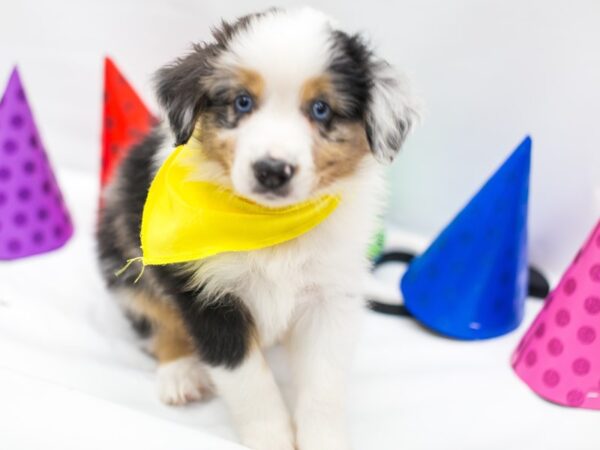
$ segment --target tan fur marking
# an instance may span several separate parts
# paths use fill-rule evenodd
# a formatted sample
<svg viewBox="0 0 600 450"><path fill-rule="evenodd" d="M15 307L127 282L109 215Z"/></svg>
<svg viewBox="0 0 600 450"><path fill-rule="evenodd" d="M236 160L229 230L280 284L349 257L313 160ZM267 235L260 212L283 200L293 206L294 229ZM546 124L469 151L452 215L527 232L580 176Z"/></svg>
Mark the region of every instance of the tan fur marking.
<svg viewBox="0 0 600 450"><path fill-rule="evenodd" d="M187 334L181 330L177 331L165 328L159 326L154 339L154 353L160 364L164 364L177 359L191 355L194 353L194 349Z"/></svg>
<svg viewBox="0 0 600 450"><path fill-rule="evenodd" d="M322 136L317 125L313 125L315 136L313 148L313 154L315 169L318 178L317 188L326 187L336 180L350 175L355 171L363 157L369 154L369 145L364 127L359 121L346 124L339 124L331 131L327 133L327 137ZM329 76L324 75L307 80L301 90L301 101L305 108L309 107L310 103L316 99L322 99L328 102L334 110L343 107L343 99L337 95Z"/></svg>
<svg viewBox="0 0 600 450"><path fill-rule="evenodd" d="M163 364L194 353L194 349L191 338L186 331L185 326L177 310L165 301L151 297L143 293L137 293L133 298L132 307L135 312L150 320L155 330L153 345L153 351L160 364Z"/></svg>
<svg viewBox="0 0 600 450"><path fill-rule="evenodd" d="M227 139L221 138L219 134L220 128L216 125L210 111L201 115L196 124L193 136L193 140L200 143L204 154L207 158L220 164L224 170L226 176L229 176L233 162L235 150L235 142L231 139ZM264 79L256 72L249 69L239 68L236 72L236 77L240 85L250 93L256 102L260 102L264 92Z"/></svg>
<svg viewBox="0 0 600 450"><path fill-rule="evenodd" d="M209 113L201 116L195 132L194 137L200 142L202 150L202 154L208 159L216 162L220 164L224 170L226 175L229 177L233 163L235 154L235 143L233 139L225 139L220 136L219 129L211 118Z"/></svg>
<svg viewBox="0 0 600 450"><path fill-rule="evenodd" d="M348 124L339 125L325 138L317 134L313 148L313 157L315 166L315 170L318 178L318 188L326 187L336 180L353 174L362 159L370 153L369 146L365 130L362 124L358 122Z"/></svg>
<svg viewBox="0 0 600 450"><path fill-rule="evenodd" d="M265 84L264 80L261 75L257 72L253 70L245 68L238 68L236 72L237 78L239 82L253 97L258 103L262 97L264 93L264 88Z"/></svg>
<svg viewBox="0 0 600 450"><path fill-rule="evenodd" d="M301 88L300 95L301 104L306 105L310 102L318 98L322 98L330 102L332 107L335 107L335 92L328 75L324 75L316 77L312 78L306 81Z"/></svg>

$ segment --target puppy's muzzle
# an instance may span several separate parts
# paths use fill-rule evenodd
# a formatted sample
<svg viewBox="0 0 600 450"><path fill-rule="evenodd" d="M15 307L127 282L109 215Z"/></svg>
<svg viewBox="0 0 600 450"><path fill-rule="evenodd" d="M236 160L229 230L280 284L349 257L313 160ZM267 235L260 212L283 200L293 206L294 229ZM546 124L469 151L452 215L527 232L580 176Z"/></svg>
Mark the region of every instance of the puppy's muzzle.
<svg viewBox="0 0 600 450"><path fill-rule="evenodd" d="M291 164L283 160L268 157L257 161L252 166L255 177L260 187L261 191L281 192L286 186L294 175L296 168Z"/></svg>

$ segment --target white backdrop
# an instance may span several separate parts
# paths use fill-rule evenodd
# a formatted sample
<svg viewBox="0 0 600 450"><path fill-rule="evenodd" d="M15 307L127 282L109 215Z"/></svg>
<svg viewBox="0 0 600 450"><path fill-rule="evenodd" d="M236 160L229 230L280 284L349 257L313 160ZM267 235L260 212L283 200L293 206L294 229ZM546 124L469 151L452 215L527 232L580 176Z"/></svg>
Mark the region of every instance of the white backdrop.
<svg viewBox="0 0 600 450"><path fill-rule="evenodd" d="M402 2L322 0L317 6L339 19L349 30L366 31L384 56L411 75L427 107L424 122L411 139L391 172L393 196L390 218L401 227L432 237L455 213L527 132L534 137L534 150L530 228L532 260L554 274L563 269L600 213L600 2L596 0L550 1L411 0ZM118 0L88 1L77 0L0 0L0 80L7 78L12 65L18 63L49 153L56 165L98 171L101 112L102 57L109 53L149 104L155 106L148 78L157 67L183 52L192 41L208 38L210 24L273 5L270 1ZM297 2L279 1L281 7Z"/></svg>

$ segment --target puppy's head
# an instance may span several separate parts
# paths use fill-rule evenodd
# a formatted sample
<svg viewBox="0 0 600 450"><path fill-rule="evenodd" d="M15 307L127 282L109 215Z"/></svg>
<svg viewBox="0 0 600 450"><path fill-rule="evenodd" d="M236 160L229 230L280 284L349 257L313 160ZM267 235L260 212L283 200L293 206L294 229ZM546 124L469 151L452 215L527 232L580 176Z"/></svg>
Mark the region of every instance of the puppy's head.
<svg viewBox="0 0 600 450"><path fill-rule="evenodd" d="M310 9L289 11L273 10L241 18L233 24L224 23L214 34L213 43L196 45L191 53L159 71L156 77L159 102L164 109L178 145L188 142L201 144L213 177L233 188L240 195L269 206L281 206L299 202L332 185L338 180L352 176L364 160L372 156L384 163L391 162L401 146L416 116L416 110L405 80L396 74L389 64L375 56L358 35L349 35L338 29L325 15Z"/></svg>

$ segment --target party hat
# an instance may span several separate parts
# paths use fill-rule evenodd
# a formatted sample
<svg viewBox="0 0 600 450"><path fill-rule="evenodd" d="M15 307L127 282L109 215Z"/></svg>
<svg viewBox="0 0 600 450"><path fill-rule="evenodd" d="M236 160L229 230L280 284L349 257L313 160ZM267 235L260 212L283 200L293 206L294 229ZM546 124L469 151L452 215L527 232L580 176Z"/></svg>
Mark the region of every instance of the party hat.
<svg viewBox="0 0 600 450"><path fill-rule="evenodd" d="M562 405L600 410L600 220L591 235L563 276L557 287L548 297L543 308L521 341L513 356L512 365L518 376L542 397Z"/></svg>
<svg viewBox="0 0 600 450"><path fill-rule="evenodd" d="M0 259L9 260L46 252L61 246L70 238L73 232L72 223L58 185L37 130L17 69L15 68L12 73L5 92L0 103Z"/></svg>
<svg viewBox="0 0 600 450"><path fill-rule="evenodd" d="M505 334L518 326L522 319L524 302L527 290L527 210L531 147L531 139L527 137L425 252L411 263L401 282L405 305L417 320L438 333L460 339L485 339Z"/></svg>
<svg viewBox="0 0 600 450"><path fill-rule="evenodd" d="M156 121L134 90L117 68L111 59L105 57L104 100L102 144L101 187L107 186L116 168L131 148L148 134Z"/></svg>

